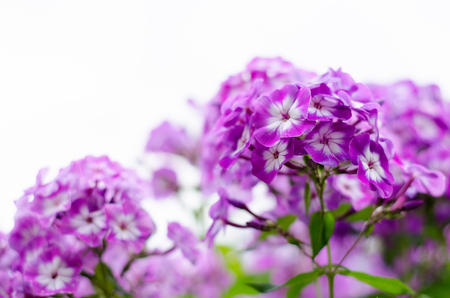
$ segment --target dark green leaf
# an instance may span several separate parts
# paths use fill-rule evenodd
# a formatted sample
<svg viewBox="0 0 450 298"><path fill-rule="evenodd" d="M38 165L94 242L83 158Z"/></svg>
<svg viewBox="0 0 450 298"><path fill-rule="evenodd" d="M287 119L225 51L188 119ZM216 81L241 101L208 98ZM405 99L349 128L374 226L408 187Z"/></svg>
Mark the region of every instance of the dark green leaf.
<svg viewBox="0 0 450 298"><path fill-rule="evenodd" d="M284 230L287 231L291 225L297 218L297 216L293 215L289 215L282 217L277 220L277 224Z"/></svg>
<svg viewBox="0 0 450 298"><path fill-rule="evenodd" d="M96 266L95 270L95 274L94 279L90 281L96 283L96 287L97 286L105 292L105 294L111 294L114 290L115 289L114 278L110 269L107 265L101 262Z"/></svg>
<svg viewBox="0 0 450 298"><path fill-rule="evenodd" d="M279 286L268 283L247 283L247 285L253 288L259 292L262 293L266 293L274 291L282 287L283 286Z"/></svg>
<svg viewBox="0 0 450 298"><path fill-rule="evenodd" d="M300 293L304 286L302 285L297 285L289 288L286 294L286 298L295 298L299 297Z"/></svg>
<svg viewBox="0 0 450 298"><path fill-rule="evenodd" d="M370 225L366 228L365 233L366 238L368 238L372 233L374 229L374 225Z"/></svg>
<svg viewBox="0 0 450 298"><path fill-rule="evenodd" d="M305 194L304 198L305 206L306 215L310 214L309 213L309 209L311 200L311 190L310 185L308 181L306 181L305 186L305 191L304 189Z"/></svg>
<svg viewBox="0 0 450 298"><path fill-rule="evenodd" d="M335 219L333 215L329 212L321 213L320 211L312 214L310 218L309 226L309 230L311 239L311 243L313 254L314 258L328 242L334 230L335 224Z"/></svg>
<svg viewBox="0 0 450 298"><path fill-rule="evenodd" d="M223 298L229 298L234 297L238 295L255 295L259 293L260 292L244 283L240 282L237 282L230 288L228 290L223 296Z"/></svg>
<svg viewBox="0 0 450 298"><path fill-rule="evenodd" d="M421 293L429 296L430 297L450 297L450 284L446 283L437 283L435 284L434 284L421 291Z"/></svg>
<svg viewBox="0 0 450 298"><path fill-rule="evenodd" d="M354 222L355 221L367 221L370 217L372 213L373 209L372 205L367 207L361 210L346 217L346 220Z"/></svg>
<svg viewBox="0 0 450 298"><path fill-rule="evenodd" d="M350 203L341 203L337 209L330 211L336 219L340 217L349 211L351 207L352 207Z"/></svg>
<svg viewBox="0 0 450 298"><path fill-rule="evenodd" d="M99 294L92 294L94 295L84 296L81 298L99 298L103 297Z"/></svg>
<svg viewBox="0 0 450 298"><path fill-rule="evenodd" d="M346 271L338 271L338 273L344 275L351 276L375 288L385 292L389 294L397 295L410 294L416 294L409 286L405 284L401 281L397 279L377 276L373 276L365 273L360 272Z"/></svg>
<svg viewBox="0 0 450 298"><path fill-rule="evenodd" d="M266 239L270 236L274 235L278 235L276 231L272 230L270 231L263 231L260 235L259 239L261 240L265 240Z"/></svg>
<svg viewBox="0 0 450 298"><path fill-rule="evenodd" d="M303 287L312 282L320 276L324 274L322 271L314 271L312 272L302 273L292 278L288 281L282 285L275 285L268 283L257 283L251 282L246 284L253 288L262 293L266 293L274 291L278 289L286 286L290 286L292 291L291 294L300 292Z"/></svg>
<svg viewBox="0 0 450 298"><path fill-rule="evenodd" d="M395 298L394 296L383 293L375 293L377 294L373 294L365 297L366 298Z"/></svg>
<svg viewBox="0 0 450 298"><path fill-rule="evenodd" d="M320 276L323 275L323 271L312 271L314 272L301 273L288 280L284 285L284 286L301 285L306 285L310 283L316 279Z"/></svg>

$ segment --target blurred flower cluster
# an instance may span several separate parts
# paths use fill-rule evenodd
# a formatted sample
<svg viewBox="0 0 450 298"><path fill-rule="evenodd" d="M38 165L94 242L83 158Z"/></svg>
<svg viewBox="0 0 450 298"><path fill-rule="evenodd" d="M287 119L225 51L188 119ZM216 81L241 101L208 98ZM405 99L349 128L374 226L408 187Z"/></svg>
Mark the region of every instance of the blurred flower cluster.
<svg viewBox="0 0 450 298"><path fill-rule="evenodd" d="M152 179L145 179L105 157L86 157L61 170L54 180L45 183L46 169L39 173L35 184L17 202L16 225L10 233L1 237L0 263L2 278L0 294L6 297L245 297L397 297L450 297L449 245L450 237L450 118L450 103L443 100L437 86L419 86L408 80L388 85L366 84L358 82L340 69L318 74L300 69L280 58L254 58L244 71L230 77L221 84L219 92L205 105L197 108L203 119L203 131L195 136L176 124L165 122L151 132L145 150L148 155L164 155L165 165L153 169ZM148 249L147 241L157 230L151 216L141 205L142 199L153 199L159 202L170 199L183 205L187 217L195 218L200 229L171 222L167 225L169 248ZM185 167L198 169L196 208L188 208L184 203L187 186L182 184ZM246 237L231 245L214 244L225 229L235 229ZM209 215L208 227L203 228L205 214Z"/></svg>

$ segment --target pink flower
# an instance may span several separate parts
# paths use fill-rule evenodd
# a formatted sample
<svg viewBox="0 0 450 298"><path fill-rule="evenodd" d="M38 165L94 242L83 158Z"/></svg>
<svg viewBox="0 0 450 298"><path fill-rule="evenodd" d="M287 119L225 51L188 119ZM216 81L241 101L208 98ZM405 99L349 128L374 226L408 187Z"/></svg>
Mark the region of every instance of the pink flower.
<svg viewBox="0 0 450 298"><path fill-rule="evenodd" d="M288 139L282 139L276 144L269 148L260 145L253 150L251 158L251 163L253 167L252 174L254 175L264 182L269 183L273 180L278 172L284 164L290 160L293 156L293 151L294 153L292 142Z"/></svg>
<svg viewBox="0 0 450 298"><path fill-rule="evenodd" d="M306 119L310 97L310 90L306 87L301 88L292 84L286 84L280 89L274 90L269 96L263 95L256 101L254 118L255 128L254 136L261 144L267 147L273 146L281 138L296 137L307 131L311 130L316 122L308 121Z"/></svg>
<svg viewBox="0 0 450 298"><path fill-rule="evenodd" d="M110 204L105 206L105 210L110 230L106 240L114 242L115 241L119 241L129 243L132 245L137 253L141 251L145 244L146 239L155 232L156 228L148 213L135 204L129 201L122 204L123 205L115 204Z"/></svg>
<svg viewBox="0 0 450 298"><path fill-rule="evenodd" d="M26 267L24 274L25 279L32 284L32 288L36 295L43 296L48 296L60 293L72 293L76 290L82 263L80 258L77 255L61 251L58 247L51 247L46 250L36 259Z"/></svg>

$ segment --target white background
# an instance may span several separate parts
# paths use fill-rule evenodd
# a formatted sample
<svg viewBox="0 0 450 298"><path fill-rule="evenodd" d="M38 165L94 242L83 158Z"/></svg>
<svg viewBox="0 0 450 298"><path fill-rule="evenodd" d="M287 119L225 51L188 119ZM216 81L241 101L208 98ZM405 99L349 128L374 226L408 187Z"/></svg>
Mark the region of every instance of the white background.
<svg viewBox="0 0 450 298"><path fill-rule="evenodd" d="M8 231L13 227L14 200L21 196L22 190L33 185L38 169L49 166L56 170L88 154L98 155L105 154L127 166L134 166L141 155L149 130L165 119L174 120L188 127L198 127L198 120L185 102L189 97L203 103L214 95L221 81L244 68L246 63L256 55L269 57L280 56L303 68L321 73L332 67L341 67L358 81L383 83L410 77L421 84L438 83L446 97L450 98L450 1L244 1L86 1L2 0L0 7L0 230Z"/></svg>

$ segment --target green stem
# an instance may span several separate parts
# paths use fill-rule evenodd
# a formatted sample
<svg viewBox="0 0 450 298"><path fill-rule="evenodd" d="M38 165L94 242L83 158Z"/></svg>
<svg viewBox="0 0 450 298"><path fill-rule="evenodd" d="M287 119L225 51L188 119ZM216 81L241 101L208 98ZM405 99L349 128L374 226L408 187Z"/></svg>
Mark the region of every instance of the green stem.
<svg viewBox="0 0 450 298"><path fill-rule="evenodd" d="M323 194L325 186L327 176L325 175L323 171L318 170L316 175L318 176L314 177L311 177L315 183L316 190L320 201L322 216L325 212L325 205L323 199ZM332 259L331 252L331 246L328 240L327 245L328 259L329 271L327 274L329 285L329 296L330 298L334 298L334 278L335 274L333 271Z"/></svg>
<svg viewBox="0 0 450 298"><path fill-rule="evenodd" d="M329 283L329 297L332 298L334 297L334 277L335 275L333 271L332 261L331 250L331 246L328 240L327 247L328 257L329 273L327 274Z"/></svg>
<svg viewBox="0 0 450 298"><path fill-rule="evenodd" d="M329 286L329 298L334 298L334 276L336 276L332 273L331 273L326 276L328 276Z"/></svg>

